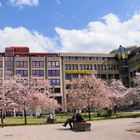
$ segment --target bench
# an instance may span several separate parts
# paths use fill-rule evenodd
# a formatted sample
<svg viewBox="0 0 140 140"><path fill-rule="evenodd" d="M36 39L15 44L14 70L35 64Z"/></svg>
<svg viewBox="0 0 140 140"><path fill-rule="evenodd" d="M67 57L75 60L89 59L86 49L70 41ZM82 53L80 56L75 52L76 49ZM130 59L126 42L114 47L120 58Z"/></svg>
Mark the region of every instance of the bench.
<svg viewBox="0 0 140 140"><path fill-rule="evenodd" d="M83 122L77 122L73 123L73 130L80 131L90 131L91 129L91 123Z"/></svg>

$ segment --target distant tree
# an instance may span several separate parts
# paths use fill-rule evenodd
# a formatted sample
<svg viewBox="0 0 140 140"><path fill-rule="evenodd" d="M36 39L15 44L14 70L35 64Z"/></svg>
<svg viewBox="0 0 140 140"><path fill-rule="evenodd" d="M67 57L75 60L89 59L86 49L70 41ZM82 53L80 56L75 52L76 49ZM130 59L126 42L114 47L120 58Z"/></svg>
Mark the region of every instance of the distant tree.
<svg viewBox="0 0 140 140"><path fill-rule="evenodd" d="M112 104L112 108L115 114L116 114L117 109L121 107L122 105L123 107L123 101L125 94L126 89L127 89L120 80L117 80L113 79L109 84L108 86L110 90L109 98L111 99Z"/></svg>
<svg viewBox="0 0 140 140"><path fill-rule="evenodd" d="M89 121L91 118L90 114L91 110L91 107L95 109L96 110L98 114L105 114L107 109L111 107L111 102L107 95L110 91L108 90L107 83L104 81L98 78L94 75L89 75L82 78L73 79L70 83L71 84L71 88L67 90L68 96L68 108L87 108L89 113Z"/></svg>

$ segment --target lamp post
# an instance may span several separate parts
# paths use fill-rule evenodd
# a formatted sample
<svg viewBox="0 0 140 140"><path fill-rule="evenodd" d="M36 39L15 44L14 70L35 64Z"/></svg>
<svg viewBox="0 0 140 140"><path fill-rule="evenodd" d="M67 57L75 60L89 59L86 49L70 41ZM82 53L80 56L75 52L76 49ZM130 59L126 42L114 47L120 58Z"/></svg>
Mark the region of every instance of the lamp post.
<svg viewBox="0 0 140 140"><path fill-rule="evenodd" d="M53 101L53 105L52 109L53 113L52 111L53 115L54 122L55 124L55 108L54 103L55 95L54 97L55 90L55 86L53 84L52 89L52 93Z"/></svg>

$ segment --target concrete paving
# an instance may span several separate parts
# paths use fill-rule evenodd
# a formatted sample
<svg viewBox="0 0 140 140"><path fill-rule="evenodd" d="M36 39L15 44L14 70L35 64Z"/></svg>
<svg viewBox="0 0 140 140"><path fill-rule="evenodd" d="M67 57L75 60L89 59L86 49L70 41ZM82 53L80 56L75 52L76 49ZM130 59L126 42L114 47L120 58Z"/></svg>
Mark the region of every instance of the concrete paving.
<svg viewBox="0 0 140 140"><path fill-rule="evenodd" d="M66 128L61 125L63 124L51 124L36 126L17 126L0 128L0 140L140 140L140 133L137 133L128 131L128 130L138 128L140 128L140 118L129 118L125 119L107 120L96 121L91 122L92 124L91 131L83 132L75 132L70 130L68 126Z"/></svg>

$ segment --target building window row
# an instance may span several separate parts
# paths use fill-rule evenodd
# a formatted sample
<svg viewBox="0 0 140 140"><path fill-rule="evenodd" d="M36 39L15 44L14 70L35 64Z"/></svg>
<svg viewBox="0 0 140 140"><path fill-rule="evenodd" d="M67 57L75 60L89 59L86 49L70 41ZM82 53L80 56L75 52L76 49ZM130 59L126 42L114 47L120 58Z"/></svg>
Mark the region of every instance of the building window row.
<svg viewBox="0 0 140 140"><path fill-rule="evenodd" d="M60 70L48 70L48 76L51 77L56 77L60 76Z"/></svg>
<svg viewBox="0 0 140 140"><path fill-rule="evenodd" d="M111 57L77 57L71 56L67 56L63 58L65 59L63 60L89 60L102 61L111 60L115 60L117 58Z"/></svg>
<svg viewBox="0 0 140 140"><path fill-rule="evenodd" d="M59 77L60 75L60 70L48 70L48 76L51 77ZM44 70L32 70L32 75L35 76L44 76ZM16 75L20 74L22 76L27 77L28 75L28 70L16 70ZM60 83L60 81L56 79L56 83Z"/></svg>
<svg viewBox="0 0 140 140"><path fill-rule="evenodd" d="M28 61L16 61L16 68L27 68L28 66Z"/></svg>
<svg viewBox="0 0 140 140"><path fill-rule="evenodd" d="M43 68L44 66L44 61L34 61L30 62L32 63L32 68ZM28 67L28 61L16 61L16 68L24 68ZM48 67L60 67L60 65L59 61L48 61ZM2 61L0 61L0 67L2 67Z"/></svg>
<svg viewBox="0 0 140 140"><path fill-rule="evenodd" d="M32 67L35 68L43 68L44 66L44 61L32 61Z"/></svg>
<svg viewBox="0 0 140 140"><path fill-rule="evenodd" d="M44 70L32 70L32 75L35 76L44 76Z"/></svg>
<svg viewBox="0 0 140 140"><path fill-rule="evenodd" d="M140 64L140 58L138 58L129 63L130 67L136 66Z"/></svg>
<svg viewBox="0 0 140 140"><path fill-rule="evenodd" d="M65 64L65 70L78 70L78 64Z"/></svg>
<svg viewBox="0 0 140 140"><path fill-rule="evenodd" d="M55 67L60 67L60 62L58 61L48 61L48 67L52 67L57 68Z"/></svg>
<svg viewBox="0 0 140 140"><path fill-rule="evenodd" d="M54 85L60 85L60 79L49 79L50 84L51 86Z"/></svg>
<svg viewBox="0 0 140 140"><path fill-rule="evenodd" d="M96 77L104 79L114 79L112 78L116 79L119 79L119 74L95 74ZM66 80L69 80L78 78L78 77L82 78L87 75L85 74L78 74L80 75L76 74L66 74L65 77Z"/></svg>
<svg viewBox="0 0 140 140"><path fill-rule="evenodd" d="M93 64L95 65L89 64L80 64L79 67L80 70L118 70L118 65L111 65L107 64L109 65L101 64ZM65 64L65 70L78 70L78 64Z"/></svg>
<svg viewBox="0 0 140 140"><path fill-rule="evenodd" d="M97 64L95 65L94 66L94 70L118 70L118 65L114 65L106 64L108 65L103 64L99 64L101 65Z"/></svg>
<svg viewBox="0 0 140 140"><path fill-rule="evenodd" d="M59 88L53 88L55 89L50 88L51 92L52 90L52 96L55 96L53 94L56 93L61 93L61 89Z"/></svg>
<svg viewBox="0 0 140 140"><path fill-rule="evenodd" d="M28 77L28 70L16 70L16 75L20 75L24 77Z"/></svg>
<svg viewBox="0 0 140 140"><path fill-rule="evenodd" d="M69 80L78 78L78 74L66 74L65 77L66 80Z"/></svg>

